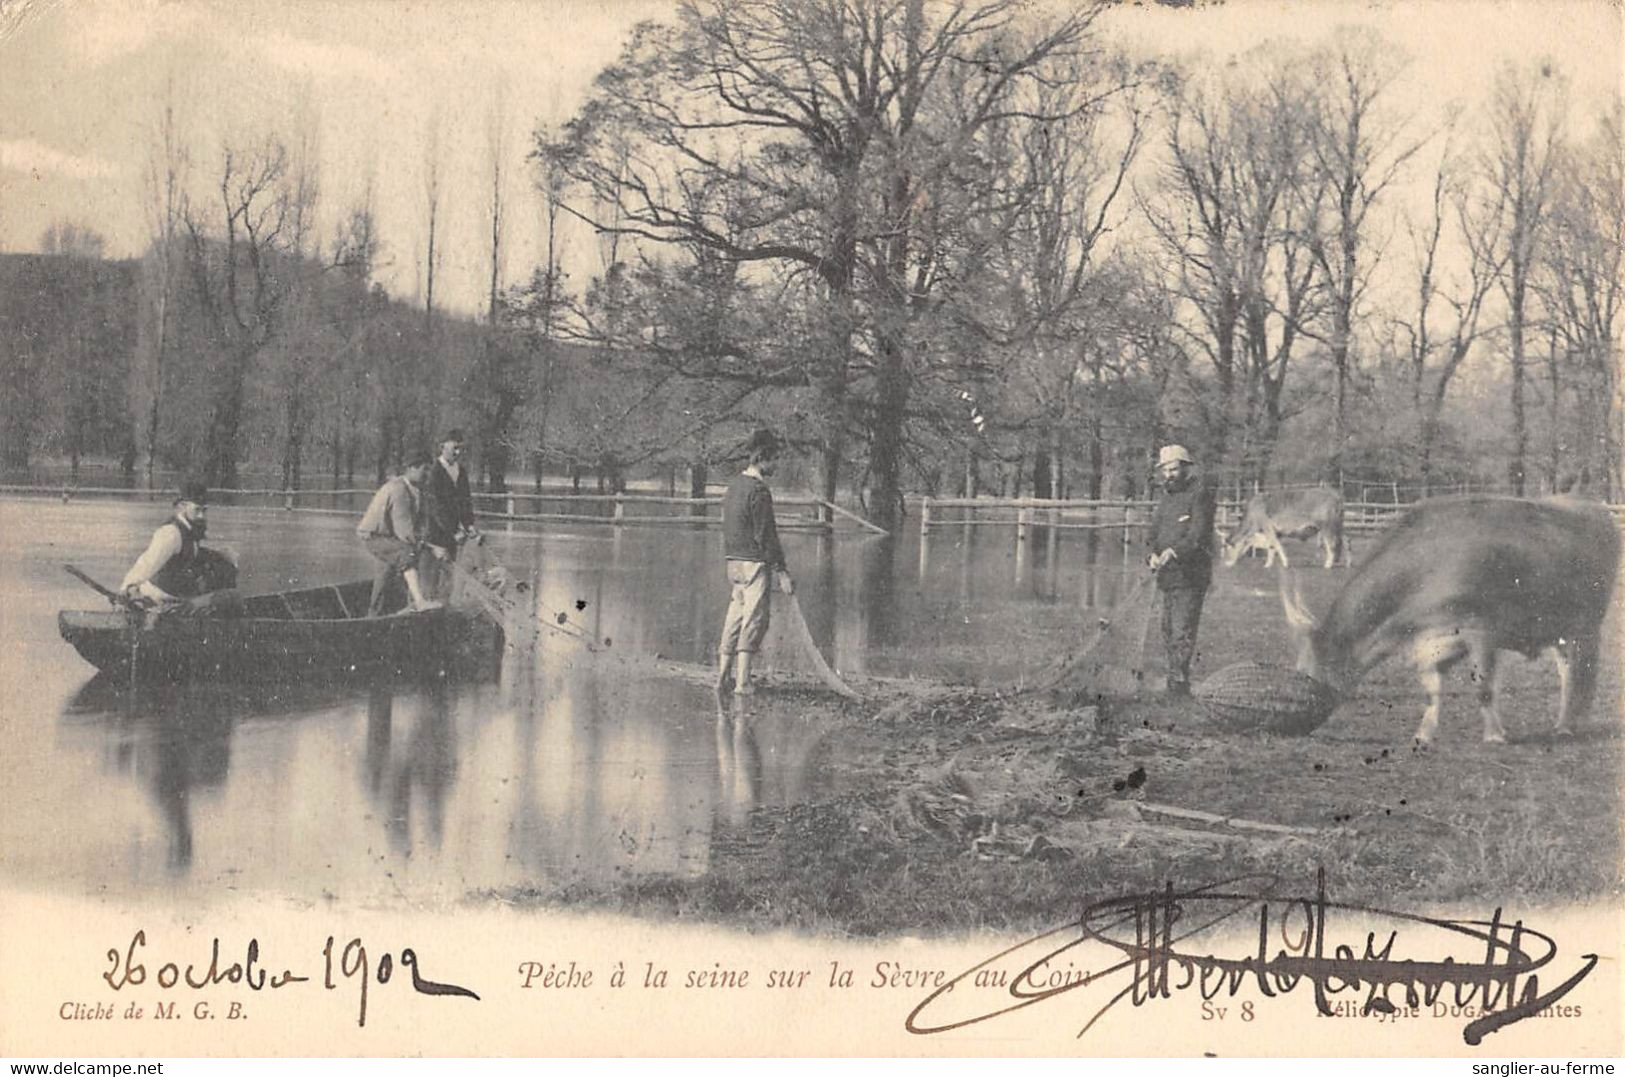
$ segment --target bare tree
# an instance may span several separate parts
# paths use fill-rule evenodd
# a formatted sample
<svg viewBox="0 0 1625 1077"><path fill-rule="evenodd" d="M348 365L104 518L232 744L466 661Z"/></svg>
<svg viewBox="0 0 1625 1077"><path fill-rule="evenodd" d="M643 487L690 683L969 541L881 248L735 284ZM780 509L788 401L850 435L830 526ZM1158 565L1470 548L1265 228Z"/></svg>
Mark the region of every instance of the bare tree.
<svg viewBox="0 0 1625 1077"><path fill-rule="evenodd" d="M295 141L291 152L287 180L288 221L287 262L283 270L291 297L289 305L290 325L283 344L279 374L282 415L281 477L284 489L299 489L302 479L304 448L313 420L312 386L319 364L318 353L330 346L323 307L320 240L316 237L316 214L320 193L320 121L307 84L301 92L293 117Z"/></svg>
<svg viewBox="0 0 1625 1077"><path fill-rule="evenodd" d="M1392 86L1405 67L1391 44L1369 30L1347 28L1337 31L1331 44L1316 54L1311 67L1311 85L1316 88L1308 145L1325 192L1319 217L1308 222L1310 245L1326 296L1326 329L1323 334L1334 376L1334 417L1331 452L1327 460L1327 477L1336 484L1341 482L1343 454L1349 439L1348 401L1353 337L1361 302L1379 256L1379 238L1372 235L1371 211L1424 141L1406 136L1404 120L1391 114Z"/></svg>
<svg viewBox="0 0 1625 1077"><path fill-rule="evenodd" d="M440 211L442 177L441 114L437 105L430 113L426 121L423 162L427 252L425 260L424 331L426 337L432 336L435 278L441 253L437 248L437 229Z"/></svg>
<svg viewBox="0 0 1625 1077"><path fill-rule="evenodd" d="M1210 82L1171 80L1160 199L1141 203L1173 273L1170 286L1182 307L1182 338L1209 361L1217 392L1196 394L1214 457L1236 456L1245 469L1262 478L1285 416L1285 387L1297 346L1317 316L1317 261L1311 254L1310 223L1318 218L1326 183L1306 163L1310 133L1309 94L1296 67L1298 58L1257 51Z"/></svg>
<svg viewBox="0 0 1625 1077"><path fill-rule="evenodd" d="M541 492L549 448L548 431L556 358L556 336L565 308L558 226L569 179L556 162L532 155L536 170L534 182L540 205L544 264L528 290L535 302L535 353L541 370L533 376L537 386L535 443L531 449L535 490Z"/></svg>
<svg viewBox="0 0 1625 1077"><path fill-rule="evenodd" d="M488 323L495 327L501 283L502 249L501 245L504 202L504 168L506 153L506 90L500 83L496 89L488 126L488 150L491 172L490 207L490 274L488 298Z"/></svg>
<svg viewBox="0 0 1625 1077"><path fill-rule="evenodd" d="M353 477L356 456L359 450L369 370L368 348L375 328L387 307L387 300L372 280L381 252L374 207L374 185L369 177L362 194L338 228L330 244L330 265L340 274L337 288L342 304L335 320L342 339L327 355L322 378L328 399L330 471L333 488Z"/></svg>
<svg viewBox="0 0 1625 1077"><path fill-rule="evenodd" d="M595 93L559 142L543 146L592 197L594 205L569 208L595 226L659 243L702 243L734 262L755 264L809 280L817 289L825 335L804 378L813 395L823 495L834 497L849 419L855 414L869 436L869 469L882 522L898 511L902 431L919 354L908 336L948 272L940 258L952 231L976 244L988 239L959 226L970 218L1010 213L978 173L977 141L1000 123L1040 123L1061 118L1034 113L1022 89L1042 80L1050 65L1086 51L1099 5L1093 4L1040 28L1020 17L1022 5L1011 0L925 4L924 0L691 1L680 6L676 28L645 26L637 30L621 62L600 76ZM686 193L710 178L730 186L730 221L692 214ZM616 150L629 133L637 141L629 155ZM865 399L848 397L861 378Z"/></svg>
<svg viewBox="0 0 1625 1077"><path fill-rule="evenodd" d="M1416 428L1416 456L1423 497L1431 490L1434 459L1444 401L1452 381L1485 329L1481 325L1486 300L1500 279L1504 249L1499 230L1505 224L1501 207L1492 200L1487 203L1470 195L1461 184L1469 182L1447 144L1432 184L1431 214L1426 223L1409 227L1415 259L1414 289L1408 311L1391 319L1405 361ZM1451 274L1445 264L1464 261L1465 272ZM1442 263L1441 247L1447 252Z"/></svg>
<svg viewBox="0 0 1625 1077"><path fill-rule="evenodd" d="M1550 227L1550 214L1558 164L1562 160L1567 92L1566 82L1548 61L1537 61L1524 68L1505 66L1497 76L1490 107L1490 144L1485 150L1481 165L1505 217L1500 233L1503 246L1501 290L1507 306L1507 360L1509 364L1512 438L1507 478L1513 494L1522 495L1525 489L1528 440L1526 391L1527 373L1526 334L1534 319L1530 308L1534 279Z"/></svg>
<svg viewBox="0 0 1625 1077"><path fill-rule="evenodd" d="M180 141L175 113L173 80L166 82L164 104L151 142L146 171L150 231L152 238L151 260L155 265L156 285L154 298L156 327L153 339L151 367L145 378L146 412L144 426L145 458L145 482L148 489L155 489L164 393L164 377L174 287L175 243L183 212L189 162L187 151Z"/></svg>
<svg viewBox="0 0 1625 1077"><path fill-rule="evenodd" d="M1578 366L1582 455L1582 466L1600 472L1607 498L1615 501L1625 487L1621 480L1621 455L1625 448L1625 410L1617 349L1625 270L1625 127L1618 103L1602 115L1594 133L1568 155L1558 183L1552 208L1552 227L1538 286L1552 321L1552 332Z"/></svg>
<svg viewBox="0 0 1625 1077"><path fill-rule="evenodd" d="M978 434L1015 429L1030 443L1035 497L1063 496L1069 433L1083 423L1089 463L1084 480L1092 496L1099 496L1105 463L1104 420L1108 405L1108 384L1128 373L1112 326L1123 306L1108 299L1126 285L1123 266L1102 267L1098 248L1119 222L1120 199L1150 123L1148 102L1135 86L1136 77L1122 63L1079 65L1037 95L1040 112L1066 117L1061 121L1015 132L1019 141L1010 151L1011 190L1027 187L1015 225L1005 233L995 257L987 260L986 302L968 301L955 318L973 326L977 347L1011 353L998 371L964 357L951 367L950 397L978 399L996 414L989 432L986 418ZM1002 375L998 403L974 379ZM1003 313L1002 319L978 315L981 309Z"/></svg>
<svg viewBox="0 0 1625 1077"><path fill-rule="evenodd" d="M279 140L269 137L250 148L224 147L216 191L220 213L219 232L212 235L208 216L189 200L182 213L188 240L187 259L208 335L218 354L210 375L213 382L204 447L205 478L212 486L235 487L247 378L256 357L277 335L289 294L281 269L288 249L292 203L286 185L289 153Z"/></svg>
<svg viewBox="0 0 1625 1077"><path fill-rule="evenodd" d="M525 398L528 379L512 346L515 342L504 337L501 326L503 301L501 286L504 173L506 153L506 112L505 87L497 85L488 124L488 151L491 179L489 208L490 222L490 265L487 322L481 342L481 355L469 384L471 402L480 424L478 440L479 465L488 489L505 490L507 472L514 448L510 426L514 413Z"/></svg>

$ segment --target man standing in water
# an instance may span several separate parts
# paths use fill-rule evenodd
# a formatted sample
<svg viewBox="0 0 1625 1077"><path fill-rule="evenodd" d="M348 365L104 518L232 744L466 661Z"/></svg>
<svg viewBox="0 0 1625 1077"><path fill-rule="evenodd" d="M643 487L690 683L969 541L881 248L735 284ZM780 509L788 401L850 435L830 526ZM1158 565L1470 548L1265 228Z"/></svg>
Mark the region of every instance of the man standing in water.
<svg viewBox="0 0 1625 1077"><path fill-rule="evenodd" d="M418 560L424 544L423 487L433 463L428 451L417 451L410 456L401 475L386 482L374 495L357 529L357 533L367 549L380 563L374 577L367 617L383 615L388 594L397 576L405 581L414 610L438 608L442 603L427 599L420 586ZM430 546L429 550L435 557L446 558L445 550Z"/></svg>
<svg viewBox="0 0 1625 1077"><path fill-rule="evenodd" d="M765 480L774 473L782 445L774 432L759 428L747 442L748 466L730 484L722 501L726 567L731 593L720 642L716 688L720 696L731 690L741 696L753 693L750 677L753 657L760 647L770 623L772 586L776 575L779 589L788 596L794 592L778 536L772 498Z"/></svg>
<svg viewBox="0 0 1625 1077"><path fill-rule="evenodd" d="M1194 474L1194 457L1183 445L1171 444L1160 449L1157 466L1163 492L1155 508L1150 527L1148 566L1156 573L1157 585L1162 594L1162 633L1167 663L1167 692L1170 697L1184 697L1190 694L1190 669L1205 593L1211 581L1215 494L1205 476Z"/></svg>

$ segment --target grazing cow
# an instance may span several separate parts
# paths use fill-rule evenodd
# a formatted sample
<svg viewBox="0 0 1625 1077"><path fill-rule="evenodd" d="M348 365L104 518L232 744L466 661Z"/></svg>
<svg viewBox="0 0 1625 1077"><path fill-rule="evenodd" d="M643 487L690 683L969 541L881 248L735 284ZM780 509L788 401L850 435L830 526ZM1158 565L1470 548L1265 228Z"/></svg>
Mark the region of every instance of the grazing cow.
<svg viewBox="0 0 1625 1077"><path fill-rule="evenodd" d="M1414 736L1425 746L1438 728L1444 670L1469 657L1477 685L1486 742L1503 743L1506 736L1496 706L1496 660L1499 651L1516 651L1531 659L1546 650L1554 651L1561 683L1556 730L1569 733L1572 719L1587 713L1595 688L1602 622L1609 607L1620 553L1620 534L1606 507L1564 499L1528 500L1479 496L1423 502L1392 527L1345 585L1319 623L1305 609L1295 581L1282 571L1280 597L1299 644L1298 669L1346 693L1365 673L1395 652L1409 653L1430 700Z"/></svg>
<svg viewBox="0 0 1625 1077"><path fill-rule="evenodd" d="M1289 561L1280 541L1281 536L1304 540L1318 535L1325 557L1325 568L1331 568L1343 551L1342 528L1343 504L1340 493L1328 488L1318 487L1310 489L1265 491L1257 493L1249 500L1240 526L1224 540L1223 561L1226 567L1233 567L1241 555L1251 549L1264 549L1267 554L1266 568L1270 567L1278 554L1283 565L1288 567Z"/></svg>

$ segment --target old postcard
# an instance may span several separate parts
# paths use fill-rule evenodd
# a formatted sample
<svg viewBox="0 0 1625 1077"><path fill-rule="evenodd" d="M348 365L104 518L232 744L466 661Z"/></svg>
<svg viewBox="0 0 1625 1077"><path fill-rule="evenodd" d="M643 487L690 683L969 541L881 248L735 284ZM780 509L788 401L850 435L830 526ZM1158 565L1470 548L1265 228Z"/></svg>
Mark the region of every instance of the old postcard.
<svg viewBox="0 0 1625 1077"><path fill-rule="evenodd" d="M483 2L0 1L0 710L0 1054L15 1058L740 1055L1595 1058L1622 1055L1621 604L1624 13L1618 3L908 0L704 0Z"/></svg>

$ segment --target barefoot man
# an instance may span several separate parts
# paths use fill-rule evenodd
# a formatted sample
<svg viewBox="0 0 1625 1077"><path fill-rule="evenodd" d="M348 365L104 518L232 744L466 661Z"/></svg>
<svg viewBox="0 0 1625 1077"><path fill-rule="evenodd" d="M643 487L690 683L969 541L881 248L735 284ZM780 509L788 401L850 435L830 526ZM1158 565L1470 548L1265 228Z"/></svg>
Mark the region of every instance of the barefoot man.
<svg viewBox="0 0 1625 1077"><path fill-rule="evenodd" d="M771 604L770 595L776 576L779 589L786 595L793 594L793 584L786 567L777 532L772 497L765 480L773 474L782 444L774 432L759 428L747 442L748 466L731 482L724 497L723 510L726 567L731 593L719 647L717 690L720 696L731 690L738 695L751 695L751 665L769 626Z"/></svg>

